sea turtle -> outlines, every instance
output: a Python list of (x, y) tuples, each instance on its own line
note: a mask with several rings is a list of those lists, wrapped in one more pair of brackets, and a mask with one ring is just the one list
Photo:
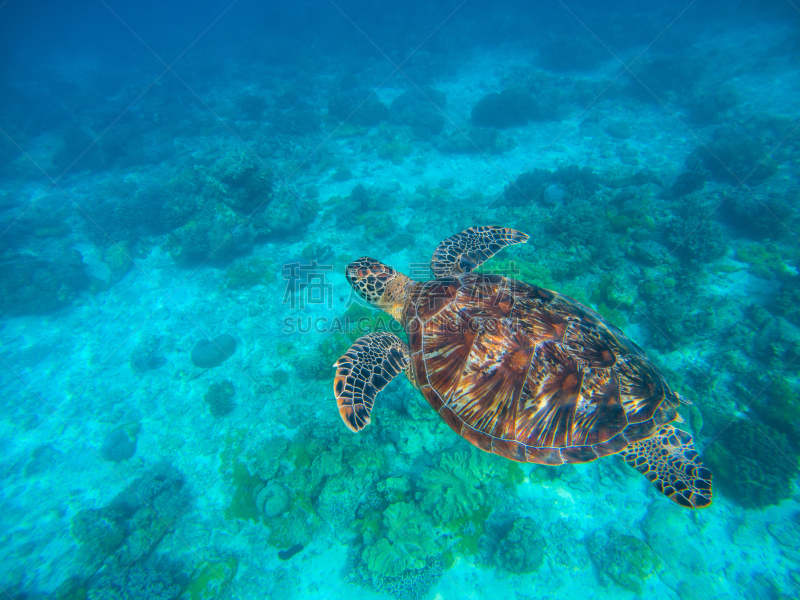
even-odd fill
[(369, 424), (375, 396), (402, 370), (431, 406), (454, 431), (479, 448), (515, 461), (554, 465), (587, 462), (616, 453), (646, 477), (662, 493), (681, 506), (695, 508), (708, 506), (712, 499), (712, 474), (703, 464), (689, 434), (670, 425), (681, 420), (676, 410), (685, 399), (671, 389), (661, 374), (635, 343), (593, 310), (562, 294), (501, 276), (471, 272), (505, 246), (527, 242), (529, 235), (505, 227), (472, 227), (441, 242), (430, 261), (435, 279), (419, 283), (374, 259), (364, 256), (346, 266), (346, 279), (364, 300), (388, 313), (404, 327), (409, 344), (385, 330), (361, 336), (335, 364), (334, 391), (341, 419), (355, 433)]

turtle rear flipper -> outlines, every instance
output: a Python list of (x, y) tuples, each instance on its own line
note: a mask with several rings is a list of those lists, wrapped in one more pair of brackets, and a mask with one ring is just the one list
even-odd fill
[(712, 474), (703, 464), (692, 441), (691, 435), (670, 425), (666, 425), (660, 428), (654, 436), (631, 445), (622, 451), (621, 455), (627, 463), (639, 471), (662, 493), (681, 506), (692, 508), (701, 508), (709, 505), (712, 500)]
[(376, 332), (359, 337), (348, 351), (333, 365), (337, 370), (334, 382), (334, 391), (340, 415), (348, 428), (355, 432), (359, 431), (370, 423), (370, 415), (376, 395), (398, 374), (408, 367), (409, 357), (407, 346), (394, 334), (383, 332)]
[(434, 252), (431, 262), (431, 268), (436, 278), (463, 273), (469, 273), (478, 267), (504, 247), (515, 244), (528, 242), (529, 236), (513, 229), (496, 226), (483, 226), (470, 228), (446, 239), (439, 244)]

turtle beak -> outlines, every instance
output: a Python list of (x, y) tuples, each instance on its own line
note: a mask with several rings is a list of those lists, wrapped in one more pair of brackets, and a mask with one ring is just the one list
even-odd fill
[(369, 274), (370, 270), (369, 267), (371, 262), (378, 262), (368, 257), (362, 257), (348, 264), (345, 270), (345, 274), (348, 282), (352, 285), (362, 279)]
[(351, 284), (358, 280), (358, 268), (349, 264), (345, 273), (347, 281)]

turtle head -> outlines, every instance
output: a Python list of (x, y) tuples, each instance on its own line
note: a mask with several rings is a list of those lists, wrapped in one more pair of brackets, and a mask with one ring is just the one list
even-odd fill
[(408, 284), (412, 283), (411, 280), (391, 267), (369, 257), (362, 257), (350, 263), (346, 268), (346, 278), (358, 295), (372, 306), (382, 309), (391, 314), (394, 318), (399, 319), (405, 304), (406, 296), (405, 292)]

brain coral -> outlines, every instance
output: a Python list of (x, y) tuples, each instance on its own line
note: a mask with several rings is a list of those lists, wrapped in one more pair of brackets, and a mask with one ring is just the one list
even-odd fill
[(191, 358), (194, 365), (203, 368), (212, 368), (218, 366), (234, 353), (236, 346), (236, 342), (231, 335), (223, 334), (212, 340), (202, 339), (196, 343), (191, 353)]
[(271, 519), (276, 518), (287, 510), (289, 506), (289, 494), (285, 488), (280, 484), (276, 482), (269, 482), (258, 494), (256, 498), (256, 505), (259, 513), (263, 513), (266, 518)]
[(135, 428), (130, 432), (134, 435), (130, 435), (125, 427), (119, 427), (113, 431), (104, 439), (101, 450), (102, 457), (106, 460), (114, 462), (120, 462), (132, 457), (136, 451), (137, 443), (137, 438), (135, 434)]
[(533, 519), (526, 517), (514, 521), (512, 528), (499, 544), (495, 554), (495, 563), (504, 570), (515, 573), (530, 573), (536, 571), (541, 566), (544, 556), (544, 541), (540, 535), (538, 527)]
[(209, 406), (210, 413), (215, 417), (221, 417), (227, 415), (234, 409), (235, 405), (233, 401), (234, 389), (233, 383), (227, 379), (219, 383), (212, 383), (209, 388), (204, 397)]

